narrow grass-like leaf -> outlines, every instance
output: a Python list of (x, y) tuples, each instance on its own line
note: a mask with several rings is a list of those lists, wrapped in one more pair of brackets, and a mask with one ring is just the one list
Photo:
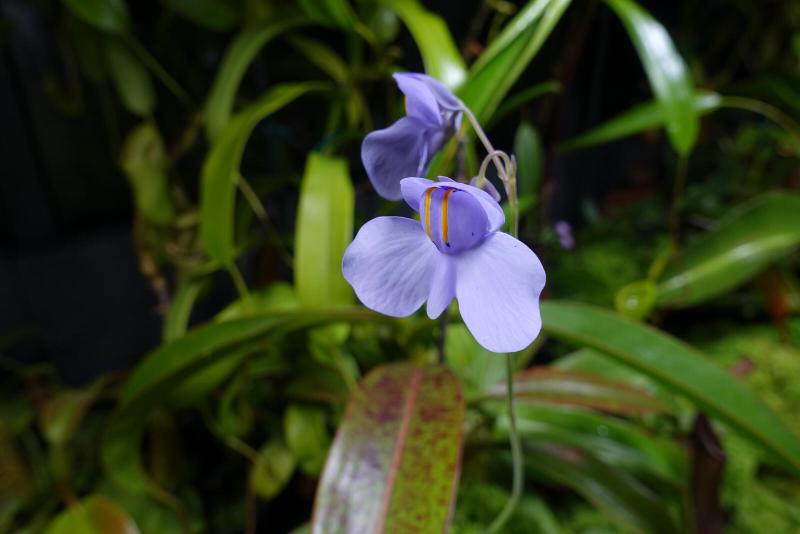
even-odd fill
[[(585, 407), (616, 414), (626, 415), (665, 412), (666, 408), (659, 400), (645, 391), (627, 384), (590, 374), (539, 366), (527, 369), (515, 375), (515, 394), (522, 402), (529, 401), (540, 403)], [(493, 398), (502, 398), (506, 392), (503, 384), (495, 384), (488, 392)]]
[[(663, 106), (656, 101), (649, 101), (631, 108), (586, 132), (564, 142), (558, 149), (564, 152), (584, 148), (617, 140), (652, 129), (665, 127), (667, 121)], [(709, 91), (699, 91), (694, 94), (693, 105), (696, 113), (702, 116), (720, 108), (722, 100), (719, 94)]]
[(170, 303), (169, 309), (164, 320), (162, 331), (162, 335), (165, 342), (171, 342), (181, 337), (186, 333), (193, 306), (204, 287), (206, 280), (190, 278), (180, 281)]
[(162, 0), (164, 6), (182, 16), (188, 20), (208, 30), (223, 32), (232, 30), (238, 21), (241, 14), (236, 2), (225, 0)]
[(578, 345), (595, 349), (655, 379), (677, 394), (684, 395), (701, 409), (716, 417), (773, 454), (796, 471), (800, 473), (800, 440), (786, 426), (753, 392), (723, 369), (706, 358), (699, 352), (678, 340), (652, 327), (631, 321), (601, 308), (564, 301), (542, 302), (543, 329), (550, 335)]
[(334, 441), (318, 488), (312, 525), (313, 533), (354, 532), (445, 532), (448, 526), (459, 476), (465, 407), (459, 383), (451, 371), (442, 366), (417, 367), (409, 363), (383, 365), (372, 371), (353, 394)]
[(466, 69), (462, 57), (444, 20), (437, 15), (425, 9), (419, 0), (381, 0), (382, 4), (394, 10), (409, 30), (419, 49), (427, 74), (436, 78), (452, 89), (460, 87), (466, 79)]
[(201, 191), (201, 237), (207, 251), (212, 258), (222, 265), (229, 265), (235, 258), (234, 230), (234, 214), (236, 190), (239, 177), (239, 167), (246, 143), (252, 130), (259, 121), (305, 93), (320, 88), (319, 84), (311, 83), (280, 84), (269, 90), (258, 100), (236, 115), (226, 126), (214, 143), (203, 165)]
[(352, 291), (342, 275), (341, 264), (345, 249), (352, 239), (354, 210), (354, 194), (346, 160), (313, 153), (308, 158), (301, 187), (296, 227), (294, 269), (297, 294), (302, 304), (311, 307), (327, 307), (352, 303)]
[(668, 507), (661, 497), (625, 472), (607, 465), (579, 449), (550, 445), (545, 445), (535, 442), (525, 442), (526, 464), (528, 471), (569, 487), (585, 498), (627, 531), (657, 534), (672, 534), (678, 532), (675, 519), (670, 515)]
[[(652, 435), (637, 425), (620, 418), (569, 407), (523, 404), (519, 404), (518, 425), (522, 440), (532, 439), (539, 443), (552, 443), (582, 450), (610, 465), (630, 473), (652, 478), (675, 490), (684, 484), (688, 471), (688, 458), (678, 443), (669, 439)], [(501, 440), (507, 433), (507, 418), (501, 418), (496, 437)]]
[(774, 261), (788, 254), (800, 246), (800, 193), (771, 193), (763, 195), (732, 211), (720, 222), (716, 229), (702, 236), (695, 242), (677, 253), (672, 263), (659, 282), (656, 302), (659, 307), (681, 308), (700, 304), (734, 289), (754, 276)]
[(291, 15), (284, 18), (272, 19), (258, 26), (246, 29), (237, 35), (226, 51), (214, 81), (205, 105), (206, 123), (206, 132), (209, 139), (213, 141), (226, 125), (233, 113), (234, 101), (241, 81), (247, 69), (261, 49), (270, 40), (282, 33), (308, 23), (308, 19), (300, 15)]
[(458, 94), (481, 122), (488, 121), (513, 85), (532, 60), (570, 3), (570, 0), (532, 0), (511, 20), (497, 37), (478, 58), (470, 70), (468, 79)]
[(129, 112), (139, 117), (147, 117), (151, 115), (156, 105), (156, 93), (149, 73), (144, 64), (119, 41), (113, 40), (107, 44), (106, 52), (108, 71), (123, 105)]
[(638, 53), (656, 98), (662, 107), (669, 138), (678, 154), (687, 155), (695, 145), (699, 128), (699, 120), (693, 101), (695, 90), (690, 71), (676, 49), (666, 29), (645, 10), (632, 0), (605, 0), (621, 20), (629, 34)]
[(88, 24), (100, 30), (107, 32), (120, 34), (125, 32), (129, 29), (130, 23), (130, 17), (125, 0), (62, 0), (64, 4), (74, 15)]
[(355, 16), (352, 9), (347, 0), (299, 0), (299, 4), (306, 13), (314, 20), (327, 26), (345, 29), (351, 29), (355, 21)]
[(527, 196), (533, 198), (534, 205), (538, 199), (540, 183), (544, 165), (543, 158), (544, 151), (540, 137), (534, 126), (527, 122), (522, 122), (515, 133), (514, 144), (514, 155), (517, 161), (518, 168), (517, 177), (517, 187), (520, 197)]

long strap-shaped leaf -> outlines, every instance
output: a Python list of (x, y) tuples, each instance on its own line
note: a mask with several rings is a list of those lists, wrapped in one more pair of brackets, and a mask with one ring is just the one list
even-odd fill
[(487, 121), (538, 51), (572, 0), (532, 0), (508, 23), (501, 33), (487, 48), (471, 68), (468, 81), (458, 94), (480, 121)]
[(718, 228), (678, 253), (669, 269), (663, 276), (658, 286), (657, 305), (664, 307), (685, 307), (701, 303), (737, 287), (763, 269), (772, 262), (800, 246), (800, 193), (773, 193), (761, 196), (733, 211), (719, 224)]
[(310, 22), (307, 18), (301, 15), (292, 15), (284, 18), (275, 19), (258, 26), (246, 29), (236, 36), (226, 51), (206, 102), (205, 108), (208, 139), (214, 140), (218, 136), (229, 120), (233, 111), (234, 101), (241, 81), (247, 69), (260, 50), (269, 41), (281, 33), (301, 26)]
[(563, 301), (542, 302), (543, 326), (547, 333), (555, 337), (600, 351), (626, 365), (654, 378), (675, 392), (686, 396), (700, 407), (740, 432), (775, 455), (794, 470), (800, 473), (800, 441), (770, 409), (752, 392), (724, 370), (684, 343), (651, 327), (628, 320), (617, 314), (596, 307)]
[(668, 136), (673, 146), (679, 154), (686, 155), (692, 150), (697, 138), (699, 126), (698, 115), (694, 106), (694, 85), (688, 68), (676, 49), (665, 28), (633, 0), (606, 0), (608, 4), (622, 21), (632, 40), (641, 60), (656, 98), (661, 105), (665, 114)]
[(306, 83), (289, 83), (276, 86), (269, 90), (257, 101), (231, 119), (215, 141), (203, 165), (201, 191), (201, 238), (209, 255), (221, 265), (230, 265), (235, 257), (234, 234), (234, 215), (236, 183), (239, 178), (239, 167), (245, 146), (251, 132), (258, 122), (305, 93), (323, 87), (319, 83), (310, 82)]
[(459, 473), (465, 407), (459, 383), (451, 371), (441, 366), (417, 367), (409, 363), (382, 366), (372, 371), (354, 394), (333, 443), (317, 493), (312, 529), (314, 533), (370, 534), (388, 532), (442, 532), (446, 530), (452, 510)]
[(383, 4), (396, 12), (399, 17), (408, 28), (418, 47), (427, 73), (440, 80), (453, 90), (462, 85), (466, 77), (466, 69), (464, 62), (444, 20), (437, 15), (425, 9), (418, 0), (382, 0)]

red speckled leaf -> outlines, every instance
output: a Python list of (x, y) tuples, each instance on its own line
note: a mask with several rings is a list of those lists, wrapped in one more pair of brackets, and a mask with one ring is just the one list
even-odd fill
[(351, 399), (329, 454), (317, 494), (312, 529), (314, 533), (351, 533), (442, 532), (447, 530), (452, 511), (460, 468), (465, 406), (459, 382), (450, 370), (441, 366), (418, 367), (408, 363), (381, 366), (367, 375)]

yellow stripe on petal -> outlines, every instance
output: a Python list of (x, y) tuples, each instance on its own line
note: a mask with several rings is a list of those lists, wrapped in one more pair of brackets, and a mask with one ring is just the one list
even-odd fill
[(432, 194), (436, 187), (431, 187), (426, 190), (425, 195), (425, 219), (426, 231), (429, 238), (433, 240), (431, 233), (430, 220), (431, 200)]

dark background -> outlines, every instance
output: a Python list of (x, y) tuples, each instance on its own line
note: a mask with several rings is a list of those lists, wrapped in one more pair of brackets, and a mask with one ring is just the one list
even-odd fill
[[(128, 367), (159, 342), (161, 319), (152, 289), (139, 270), (132, 235), (132, 206), (128, 185), (116, 163), (122, 135), (138, 122), (122, 110), (109, 84), (97, 84), (76, 73), (74, 61), (54, 30), (62, 21), (62, 6), (57, 2), (2, 0), (0, 4), (0, 120), (3, 131), (0, 144), (0, 342), (17, 360), (53, 362), (65, 382), (79, 384), (100, 373)], [(548, 147), (650, 97), (650, 91), (637, 56), (619, 22), (605, 5), (589, 0), (574, 3), (516, 88), (551, 79), (561, 80), (567, 90), (521, 112), (539, 128)], [(580, 227), (582, 202), (590, 198), (600, 206), (613, 190), (669, 189), (659, 183), (672, 164), (669, 148), (659, 133), (561, 157), (547, 148), (547, 221), (567, 220)], [(210, 34), (184, 21), (169, 21), (170, 34), (164, 35), (159, 3), (129, 2), (136, 35), (191, 94), (195, 102), (203, 101), (230, 34)], [(714, 35), (696, 30), (725, 12), (726, 25), (754, 25), (739, 2), (705, 2), (702, 7), (670, 0), (641, 2), (670, 32), (684, 56), (708, 50)], [(446, 20), (458, 43), (483, 36), (480, 1), (449, 0), (424, 2)], [(242, 88), (244, 94), (256, 94), (274, 82), (270, 65), (281, 59), (281, 43), (277, 43), (250, 70)], [(168, 137), (178, 135), (185, 119), (160, 85), (157, 121)], [(180, 174), (191, 192), (204, 152), (201, 139), (181, 163)], [(247, 164), (269, 167), (269, 146), (260, 127), (249, 146)], [(519, 113), (491, 131), (497, 145), (510, 150)], [(200, 303), (199, 317), (232, 291), (224, 277), (219, 277), (210, 297)], [(306, 123), (291, 125), (289, 138), (313, 137), (313, 119)], [(366, 180), (355, 149), (350, 163), (354, 179), (363, 184)], [(420, 57), (408, 52), (401, 62), (410, 70), (421, 70)], [(405, 52), (416, 50), (410, 36), (402, 29), (398, 43)], [(294, 204), (294, 193), (269, 200), (276, 205)], [(726, 58), (710, 55), (703, 64), (709, 71)], [(320, 37), (338, 47), (337, 34), (320, 30)], [(289, 232), (292, 219), (289, 211), (277, 224)], [(692, 6), (692, 29), (686, 26), (686, 5)], [(375, 125), (383, 125), (387, 118), (376, 114)], [(683, 35), (693, 35), (695, 42), (685, 42)], [(706, 34), (710, 42), (696, 42)]]

